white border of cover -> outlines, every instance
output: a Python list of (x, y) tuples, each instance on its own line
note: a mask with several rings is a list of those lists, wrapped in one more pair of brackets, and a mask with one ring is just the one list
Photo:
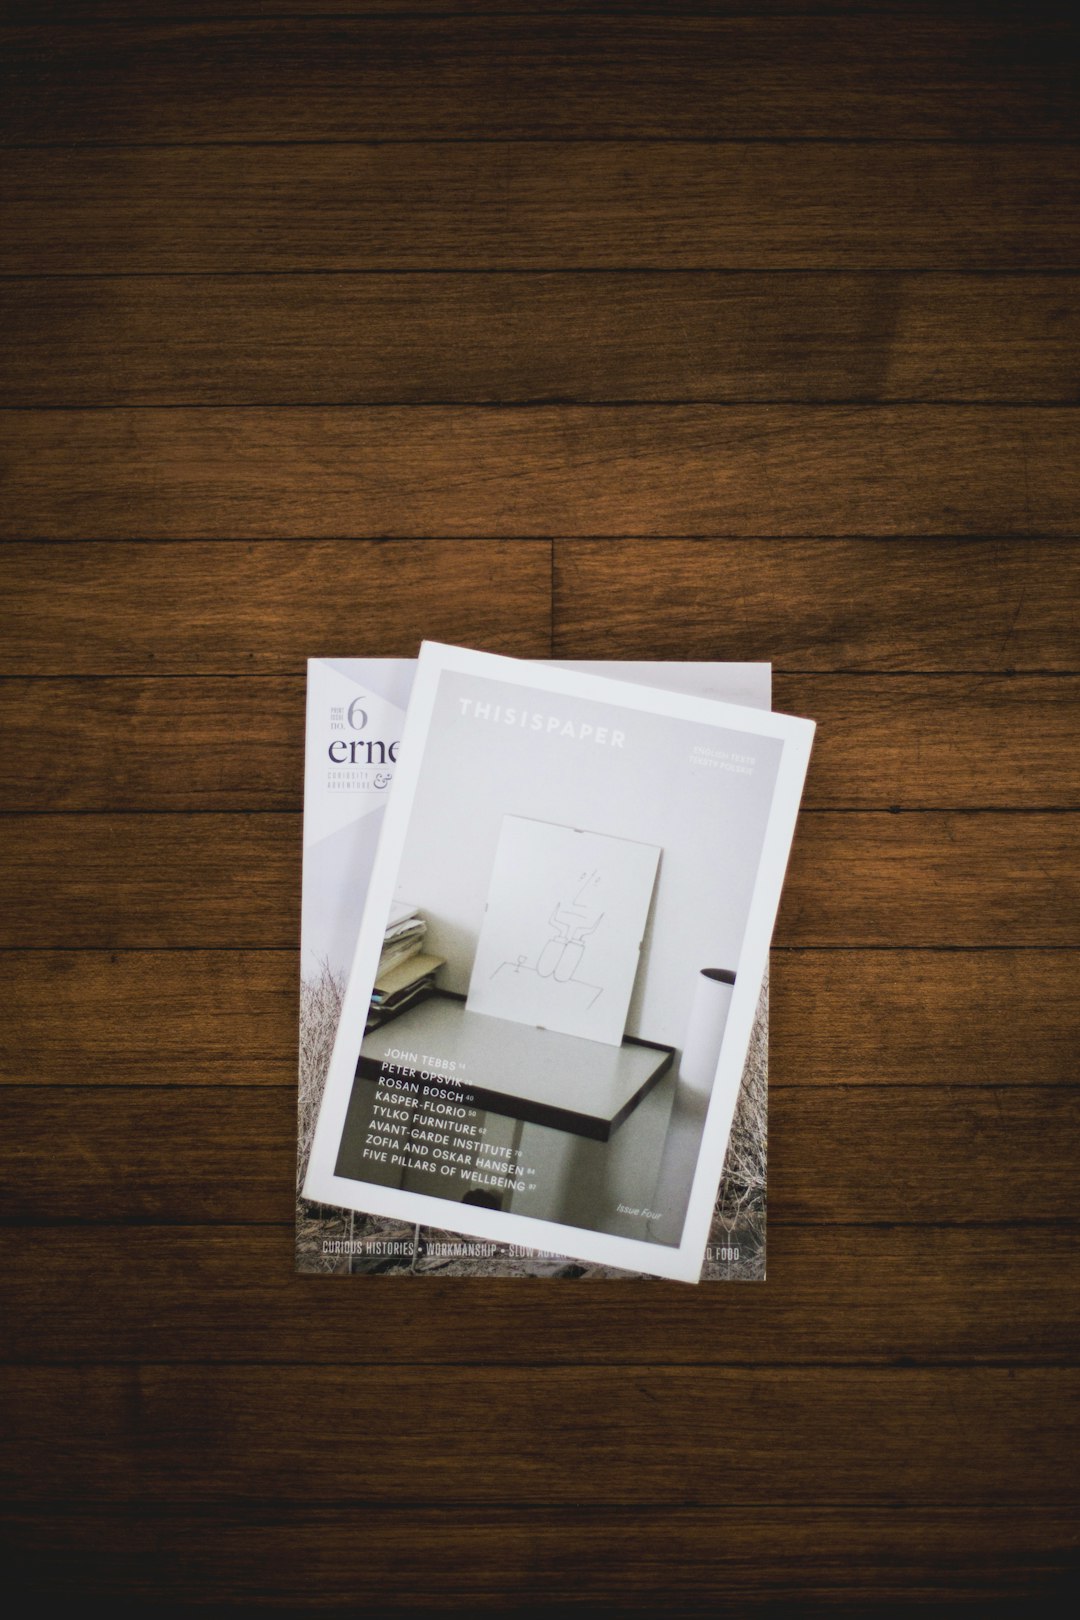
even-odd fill
[[(357, 947), (344, 999), (303, 1191), (304, 1197), (322, 1203), (438, 1228), (450, 1227), (465, 1235), (689, 1282), (699, 1281), (732, 1120), (763, 979), (815, 728), (813, 721), (471, 650), (427, 641), (422, 645), (403, 732), (393, 790), (385, 813)], [(777, 738), (783, 746), (745, 929), (721, 1057), (708, 1110), (679, 1248), (594, 1232), (528, 1216), (489, 1210), (337, 1176), (334, 1172), (388, 914), (404, 849), (439, 680), (444, 670), (493, 678), (530, 689), (607, 703), (633, 710), (684, 719), (752, 736)]]

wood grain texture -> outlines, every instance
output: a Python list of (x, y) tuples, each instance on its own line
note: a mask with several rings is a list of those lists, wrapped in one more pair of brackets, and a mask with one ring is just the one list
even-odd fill
[[(241, 1608), (254, 1590), (271, 1613), (306, 1605), (316, 1590), (328, 1608), (350, 1609), (368, 1601), (400, 1613), (428, 1607), (455, 1613), (505, 1613), (509, 1604), (523, 1611), (540, 1601), (572, 1611), (592, 1603), (642, 1615), (678, 1604), (681, 1613), (710, 1615), (824, 1615), (910, 1615), (913, 1591), (922, 1605), (1010, 1620), (1033, 1590), (1066, 1608), (1078, 1561), (1076, 1522), (1068, 1509), (1025, 1506), (751, 1506), (725, 1501), (719, 1508), (578, 1504), (568, 1508), (501, 1506), (354, 1504), (268, 1506), (15, 1509), (10, 1519), (9, 1575), (36, 1594), (154, 1603), (155, 1613), (174, 1614), (157, 1596), (163, 1586), (178, 1605), (199, 1603), (208, 1590)], [(71, 1550), (70, 1562), (56, 1559), (56, 1542)], [(621, 1548), (615, 1567), (609, 1561), (612, 1546)]]
[[(1074, 1146), (1080, 1119), (1080, 1090), (999, 1086), (947, 1088), (908, 1087), (810, 1088), (798, 1083), (772, 1092), (769, 1127), (769, 1224), (992, 1222), (1035, 1232), (1043, 1223), (1074, 1222), (1080, 1177)], [(286, 1222), (293, 1216), (296, 1149), (296, 1088), (196, 1087), (1, 1087), (0, 1115), (8, 1148), (6, 1185), (0, 1192), (0, 1220), (29, 1224)]]
[(7, 603), (7, 671), (91, 673), (141, 670), (160, 673), (304, 671), (309, 656), (415, 656), (424, 638), (478, 646), (491, 651), (543, 657), (550, 650), (550, 546), (541, 541), (500, 543), (347, 541), (339, 544), (203, 545), (197, 544), (0, 545), (0, 591)]
[(1080, 688), (1072, 677), (865, 677), (781, 675), (774, 679), (773, 706), (784, 712), (809, 715), (817, 720), (813, 769), (803, 801), (806, 808), (924, 808), (947, 807), (1080, 808), (1080, 775), (1075, 764), (1080, 747)]
[[(301, 676), (163, 678), (0, 679), (0, 723), (4, 728), (7, 772), (0, 786), (0, 811), (31, 811), (45, 804), (58, 811), (301, 810), (306, 691)], [(774, 680), (774, 705), (782, 711), (812, 716), (817, 722), (813, 767), (802, 802), (812, 809), (1080, 808), (1080, 777), (1075, 764), (1080, 747), (1080, 676), (905, 676), (871, 677), (789, 675)]]
[(1080, 592), (1080, 546), (1068, 540), (852, 540), (724, 542), (566, 541), (479, 542), (460, 541), (212, 543), (0, 544), (0, 594), (7, 604), (6, 635), (0, 639), (0, 674), (11, 676), (304, 674), (306, 657), (358, 651), (368, 656), (414, 656), (422, 636), (527, 656), (544, 656), (551, 646), (552, 591), (558, 657), (766, 659), (782, 671), (1080, 671), (1080, 642), (1071, 600)]
[(405, 1364), (582, 1365), (725, 1365), (987, 1361), (1039, 1366), (1071, 1361), (1080, 1320), (1075, 1232), (1044, 1226), (1025, 1243), (1010, 1228), (910, 1226), (889, 1228), (788, 1225), (778, 1216), (769, 1234), (769, 1285), (761, 1288), (674, 1288), (659, 1282), (569, 1286), (509, 1278), (496, 1282), (430, 1274), (317, 1279), (292, 1273), (292, 1226), (0, 1228), (0, 1256), (9, 1307), (0, 1326), (0, 1359), (13, 1362), (192, 1363), (227, 1361), (392, 1366)]
[(1005, 950), (989, 952), (774, 952), (771, 963), (770, 1044), (771, 1085), (923, 1085), (933, 1088), (999, 1083), (1075, 1086), (1080, 1014), (1073, 987), (1078, 963), (1072, 952)]
[[(299, 924), (301, 825), (296, 814), (69, 815), (46, 813), (7, 816), (0, 871), (7, 907), (0, 919), (0, 948), (296, 947)], [(1077, 897), (1080, 818), (1067, 813), (933, 812), (904, 814), (820, 811), (802, 816), (774, 938), (784, 946), (1079, 946)]]
[[(0, 797), (1, 1360), (4, 1575), (17, 1608), (97, 1606), (119, 1614), (235, 1610), (752, 1615), (1057, 1614), (1076, 1578), (1077, 839), (1077, 312), (1080, 198), (1071, 8), (957, 0), (478, 1), (0, 0), (4, 161), (0, 178), (0, 479), (0, 714), (7, 767)], [(410, 656), (424, 635), (526, 656), (771, 658), (778, 705), (821, 720), (772, 966), (769, 1280), (757, 1288), (295, 1277), (292, 1267), (302, 674), (307, 655)]]
[(34, 30), (4, 30), (0, 139), (9, 144), (511, 138), (529, 140), (582, 136), (640, 139), (1068, 137), (1074, 125), (1070, 73), (1075, 36), (1066, 24), (1019, 15), (911, 20), (894, 16), (804, 17), (622, 15), (614, 28), (604, 15), (539, 13), (515, 16), (281, 18), (268, 28), (257, 19), (196, 22), (107, 22), (53, 32), (46, 51)]
[(0, 1022), (0, 1081), (25, 1085), (61, 1084), (110, 1085), (287, 1085), (295, 1083), (297, 1067), (298, 951), (51, 952), (37, 949), (0, 957), (5, 1015)]
[[(771, 1067), (773, 1086), (939, 1086), (946, 1071), (950, 1087), (999, 1083), (1020, 1086), (1076, 1085), (1075, 1055), (1080, 1039), (1080, 1006), (1074, 993), (1078, 959), (1072, 951), (1004, 949), (989, 951), (775, 951), (772, 958)], [(291, 1086), (296, 1078), (297, 952), (284, 950), (83, 951), (35, 949), (3, 955), (4, 1017), (0, 1022), (0, 1082), (32, 1086)]]
[(666, 541), (661, 554), (650, 541), (595, 542), (559, 541), (554, 551), (555, 657), (630, 657), (644, 645), (657, 658), (772, 657), (780, 670), (946, 670), (1075, 669), (1080, 666), (1080, 640), (1070, 600), (1080, 586), (1080, 549), (1072, 542), (965, 541), (959, 542), (792, 541), (726, 544)]
[[(141, 0), (0, 0), (0, 20), (9, 24), (83, 24), (93, 21), (176, 19), (188, 22), (222, 17), (221, 0), (162, 0), (150, 7)], [(866, 0), (675, 0), (622, 0), (604, 11), (614, 15), (677, 13), (682, 16), (831, 15), (866, 12)], [(319, 0), (319, 17), (464, 15), (475, 16), (531, 14), (536, 8), (526, 0), (368, 0)], [(895, 15), (949, 17), (961, 24), (974, 18), (1008, 11), (1012, 0), (878, 0), (874, 10)], [(302, 0), (229, 0), (229, 17), (301, 18), (305, 15)], [(548, 0), (544, 12), (596, 14), (597, 0)], [(1049, 18), (1069, 15), (1070, 7), (1062, 0), (1032, 0), (1027, 12)]]
[(651, 1503), (714, 1505), (737, 1500), (816, 1505), (822, 1500), (915, 1505), (932, 1498), (945, 1472), (966, 1504), (1011, 1502), (1023, 1490), (1044, 1505), (1068, 1505), (1065, 1482), (1074, 1454), (1076, 1369), (680, 1368), (640, 1366), (616, 1378), (608, 1368), (366, 1368), (359, 1378), (346, 1367), (4, 1368), (0, 1379), (13, 1421), (0, 1453), (0, 1489), (19, 1479), (22, 1502), (66, 1501), (79, 1493), (90, 1469), (100, 1502), (204, 1503), (287, 1497), (302, 1474), (309, 1498), (440, 1505), (468, 1472), (470, 1503)]
[(0, 272), (19, 275), (236, 271), (595, 269), (903, 270), (1076, 270), (1080, 264), (1080, 169), (1072, 146), (968, 144), (781, 144), (511, 143), (8, 150), (0, 177)]
[(1072, 535), (1080, 496), (1080, 431), (1074, 411), (1055, 408), (757, 406), (542, 407), (525, 409), (424, 407), (304, 408), (1, 412), (0, 432), (7, 444), (4, 538), (334, 538), (355, 536), (789, 535)]
[(646, 273), (620, 274), (235, 276), (14, 279), (2, 287), (0, 342), (7, 358), (0, 388), (2, 405), (319, 404), (557, 401), (1076, 401), (1080, 371), (1080, 304), (1075, 276)]

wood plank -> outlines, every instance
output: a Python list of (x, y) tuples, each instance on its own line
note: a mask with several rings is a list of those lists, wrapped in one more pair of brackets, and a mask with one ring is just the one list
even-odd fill
[(661, 569), (649, 540), (602, 541), (559, 541), (555, 548), (555, 657), (635, 657), (644, 645), (655, 658), (771, 658), (779, 670), (945, 670), (1074, 669), (1080, 666), (1080, 646), (1072, 603), (1080, 589), (1080, 549), (1069, 542), (966, 541), (950, 543), (857, 540), (743, 544), (665, 541)]
[(813, 808), (1080, 807), (1080, 707), (1072, 677), (874, 677), (781, 675), (774, 678), (773, 703), (779, 711), (812, 715), (817, 721), (813, 771), (803, 803)]
[[(770, 1099), (768, 1192), (771, 1227), (783, 1221), (813, 1223), (884, 1221), (949, 1224), (959, 1221), (998, 1221), (1011, 1228), (1027, 1219), (1074, 1220), (1076, 1187), (1069, 1191), (1080, 1123), (1080, 1091), (1048, 1088), (1037, 1095), (1028, 1088), (915, 1088), (805, 1089), (797, 1083), (789, 1089), (774, 1083)], [(1048, 1175), (1063, 1178), (1060, 1189), (1034, 1191), (1029, 1184), (1052, 1162)], [(817, 1130), (824, 1156), (809, 1144)]]
[[(771, 1065), (773, 1086), (939, 1086), (945, 1071), (951, 1088), (1002, 1081), (1013, 1086), (1075, 1085), (1080, 1008), (1075, 993), (1077, 958), (1071, 951), (774, 951), (771, 966)], [(6, 952), (3, 962), (6, 1017), (0, 1021), (0, 1083), (49, 1086), (293, 1085), (296, 1073), (297, 957), (294, 951), (49, 951)]]
[(463, 408), (459, 407), (278, 408), (0, 412), (8, 462), (3, 538), (302, 538), (459, 536), (1058, 535), (1074, 535), (1080, 492), (1080, 413), (1064, 408), (949, 406), (645, 406), (628, 407)]
[(0, 312), (0, 344), (6, 357), (0, 405), (83, 406), (169, 404), (317, 404), (561, 401), (1075, 401), (1080, 363), (1080, 303), (1077, 277), (823, 274), (740, 274), (648, 272), (639, 274), (442, 274), (194, 277), (18, 278), (5, 284)]
[(1042, 145), (993, 145), (536, 143), (475, 143), (9, 151), (0, 176), (0, 205), (7, 227), (0, 239), (0, 272), (21, 275), (223, 271), (671, 268), (726, 269), (1076, 269), (1080, 263), (1080, 176), (1073, 149)]
[(294, 1496), (440, 1505), (446, 1500), (537, 1505), (573, 1502), (711, 1504), (761, 1500), (812, 1505), (825, 1500), (909, 1505), (945, 1497), (952, 1504), (1031, 1502), (1064, 1506), (1072, 1500), (1077, 1370), (1029, 1368), (904, 1370), (873, 1368), (635, 1369), (632, 1377), (613, 1378), (608, 1368), (365, 1368), (363, 1377), (349, 1377), (348, 1368), (151, 1367), (7, 1368), (0, 1375), (11, 1419), (0, 1450), (0, 1489), (26, 1503), (85, 1498), (106, 1502), (199, 1504)]
[[(546, 542), (340, 542), (225, 545), (193, 543), (0, 544), (0, 595), (9, 607), (0, 648), (0, 675), (302, 674), (308, 655), (414, 656), (422, 635), (524, 656), (544, 656), (550, 643), (550, 549)], [(661, 569), (651, 542), (559, 542), (554, 550), (558, 653), (565, 657), (641, 657), (773, 660), (780, 672), (856, 670), (1079, 670), (1080, 650), (1072, 602), (1080, 592), (1080, 547), (1065, 541), (847, 541), (665, 542)]]
[(926, 813), (911, 815), (811, 812), (801, 818), (775, 936), (778, 944), (822, 945), (856, 943), (889, 947), (901, 945), (1074, 945), (1080, 943), (1078, 893), (1080, 820), (1074, 816), (994, 813)]
[(478, 1507), (455, 1502), (432, 1507), (342, 1503), (122, 1509), (93, 1506), (10, 1510), (9, 1578), (39, 1597), (152, 1604), (156, 1615), (177, 1613), (160, 1592), (186, 1608), (215, 1603), (293, 1611), (310, 1605), (313, 1591), (327, 1607), (468, 1608), (469, 1612), (505, 1614), (509, 1601), (526, 1608), (539, 1592), (558, 1613), (590, 1605), (627, 1612), (663, 1612), (676, 1603), (686, 1615), (864, 1615), (910, 1616), (914, 1593), (927, 1609), (972, 1607), (989, 1620), (1013, 1620), (1019, 1604), (1065, 1600), (1078, 1563), (1075, 1515), (1063, 1508), (930, 1506), (753, 1506), (727, 1501), (720, 1507), (673, 1507), (666, 1502), (612, 1509), (589, 1501), (562, 1510), (529, 1503)]
[(1, 657), (9, 673), (84, 673), (143, 670), (157, 673), (303, 671), (311, 655), (415, 656), (424, 637), (522, 656), (544, 656), (550, 648), (550, 548), (546, 542), (436, 542), (275, 543), (268, 545), (0, 545), (0, 594), (7, 603)]
[(40, 33), (34, 29), (4, 29), (0, 137), (7, 144), (511, 138), (730, 139), (734, 138), (1069, 139), (1076, 129), (1071, 79), (1076, 37), (1066, 22), (1029, 13), (911, 19), (885, 14), (807, 17), (622, 15), (615, 29), (604, 15), (540, 12), (519, 16), (280, 18), (269, 28), (259, 19), (103, 22)]
[[(934, 1090), (924, 1086), (809, 1087), (775, 1087), (770, 1101), (769, 1224), (990, 1222), (1029, 1229), (1040, 1223), (1074, 1222), (1080, 1182), (1076, 1145), (1080, 1114), (1080, 1093), (1075, 1088), (990, 1086)], [(5, 1185), (0, 1192), (0, 1220), (28, 1224), (289, 1222), (294, 1215), (295, 1087), (266, 1088), (254, 1096), (249, 1087), (6, 1087), (0, 1088), (0, 1119), (8, 1145)]]
[[(160, 20), (165, 16), (186, 21), (221, 18), (221, 0), (165, 0), (159, 5), (147, 5), (144, 0), (0, 0), (0, 20), (12, 24), (84, 24), (89, 21)], [(618, 14), (664, 14), (725, 16), (766, 15), (833, 15), (866, 12), (869, 0), (752, 0), (669, 0), (619, 0)], [(321, 17), (380, 15), (447, 15), (532, 14), (536, 7), (525, 0), (397, 0), (320, 0), (317, 11)], [(932, 14), (961, 20), (1008, 11), (1012, 0), (874, 0), (874, 10), (907, 16)], [(229, 17), (296, 18), (305, 16), (302, 0), (229, 0)], [(544, 11), (596, 13), (596, 0), (547, 0)], [(1027, 11), (1046, 16), (1068, 14), (1070, 7), (1061, 0), (1032, 0)]]
[[(417, 1311), (414, 1282), (379, 1276), (323, 1286), (293, 1272), (291, 1227), (0, 1228), (0, 1256), (8, 1304), (0, 1328), (0, 1359), (21, 1362), (289, 1362), (387, 1366), (419, 1363), (525, 1365), (561, 1363), (618, 1366), (629, 1364), (760, 1365), (771, 1363), (984, 1361), (1050, 1364), (1073, 1359), (1080, 1319), (1077, 1248), (1073, 1231), (1039, 1228), (1039, 1265), (1012, 1230), (913, 1227), (888, 1229), (786, 1226), (778, 1221), (769, 1232), (769, 1285), (742, 1290), (727, 1312), (712, 1287), (672, 1289), (659, 1281), (537, 1288), (520, 1280), (424, 1277), (424, 1311)], [(717, 1332), (718, 1313), (738, 1319), (738, 1332)], [(313, 1288), (318, 1288), (318, 1331), (313, 1331)], [(1000, 1325), (988, 1341), (987, 1320)]]
[[(301, 830), (298, 814), (39, 814), (7, 816), (0, 879), (7, 905), (0, 919), (0, 948), (294, 947), (298, 938)], [(808, 811), (801, 817), (777, 928), (778, 946), (1075, 946), (1077, 939), (1078, 817), (1067, 813), (933, 812), (906, 814)]]
[(301, 823), (299, 815), (154, 815), (58, 817), (46, 814), (6, 817), (0, 872), (7, 903), (0, 925), (0, 945), (106, 948), (252, 946), (294, 948), (299, 940)]
[(297, 1064), (298, 952), (234, 951), (88, 952), (31, 949), (23, 953), (6, 953), (2, 960), (5, 1016), (0, 1022), (0, 1083), (86, 1085), (250, 1085), (258, 1087), (295, 1084)]
[[(946, 1075), (949, 1088), (1006, 1080), (1009, 1085), (1076, 1085), (1076, 1052), (1080, 1043), (1080, 1011), (1074, 989), (1078, 960), (1072, 952), (1003, 950), (991, 952), (774, 952), (771, 960), (770, 1045), (772, 1089), (789, 1085), (921, 1085), (938, 1088)], [(109, 1064), (98, 1069), (102, 1078), (112, 1074)]]
[[(305, 697), (303, 677), (233, 677), (0, 679), (0, 709), (5, 735), (6, 774), (0, 786), (0, 810), (302, 810)], [(901, 676), (877, 677), (781, 675), (774, 681), (774, 705), (784, 711), (811, 715), (818, 721), (814, 762), (803, 803), (810, 808), (1080, 808), (1078, 677)]]

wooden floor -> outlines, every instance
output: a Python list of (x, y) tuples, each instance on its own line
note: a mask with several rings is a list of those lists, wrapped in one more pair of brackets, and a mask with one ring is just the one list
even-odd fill
[[(566, 1612), (1053, 1614), (1075, 1576), (1078, 1364), (1077, 775), (1080, 170), (1068, 9), (948, 0), (730, 0), (617, 6), (440, 0), (2, 0), (0, 688), (5, 733), (0, 865), (2, 1200), (5, 1588), (157, 1614), (206, 1605), (501, 1612), (549, 1601)], [(424, 636), (527, 656), (773, 659), (777, 705), (821, 722), (773, 958), (769, 1279), (763, 1286), (295, 1278), (291, 1247), (304, 659), (309, 655), (412, 655)]]

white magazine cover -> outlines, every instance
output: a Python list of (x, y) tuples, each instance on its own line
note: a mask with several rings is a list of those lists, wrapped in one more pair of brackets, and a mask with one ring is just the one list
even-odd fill
[[(300, 1124), (306, 1207), (355, 1212), (342, 1252), (355, 1254), (355, 1214), (382, 1227), (388, 1263), (412, 1227), (414, 1267), (422, 1232), (425, 1260), (459, 1248), (471, 1258), (536, 1262), (583, 1275), (598, 1269), (695, 1281), (707, 1274), (720, 1175), (764, 983), (768, 949), (813, 734), (813, 723), (696, 695), (692, 674), (673, 691), (572, 668), (525, 662), (429, 643), (422, 650), (400, 739), (372, 724), (367, 691), (351, 716), (366, 721), (363, 735), (342, 733), (319, 766), (362, 772), (362, 795), (385, 795), (384, 773), (394, 771), (314, 1136)], [(305, 923), (317, 895), (305, 872)]]
[[(303, 1184), (315, 1119), (336, 1032), (345, 982), (351, 964), (416, 665), (415, 659), (309, 659), (308, 663), (301, 952), (298, 1138), (298, 1187)], [(556, 1254), (482, 1242), (457, 1233), (313, 1203), (301, 1196), (297, 1204), (296, 1263), (299, 1272), (372, 1275), (468, 1275), (585, 1278), (628, 1277), (626, 1270), (572, 1261)], [(765, 1274), (768, 1051), (768, 988), (760, 1001), (701, 1280), (762, 1280)], [(555, 661), (557, 666), (764, 709), (771, 705), (771, 666), (766, 663), (603, 661)], [(669, 1170), (696, 1152), (703, 1121), (701, 1090), (678, 1080), (664, 1148)], [(395, 970), (404, 978), (419, 958), (413, 955)], [(405, 906), (396, 926), (405, 928), (409, 908)]]

